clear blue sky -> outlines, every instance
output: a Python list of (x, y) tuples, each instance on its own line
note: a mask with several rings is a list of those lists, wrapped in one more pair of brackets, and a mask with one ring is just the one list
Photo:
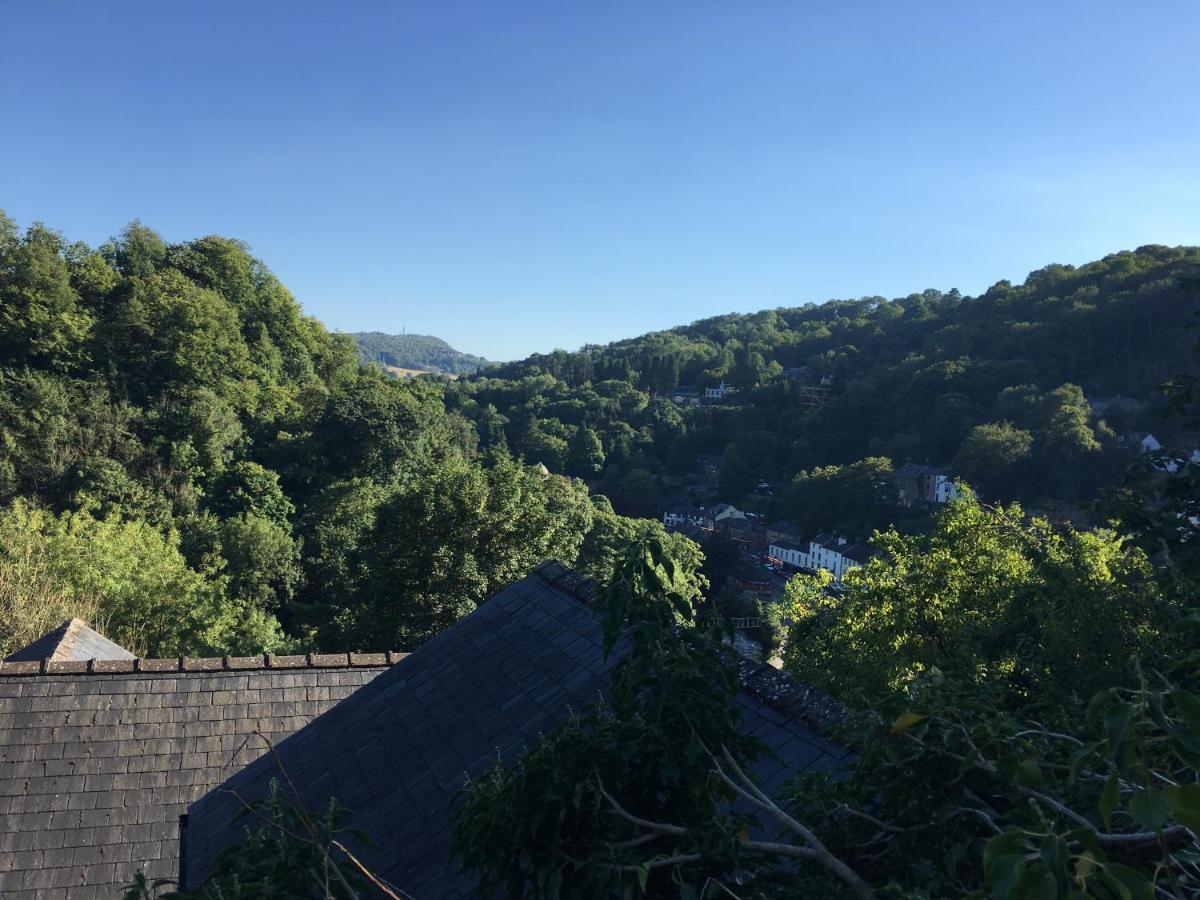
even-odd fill
[(22, 225), (40, 219), (70, 237), (97, 244), (137, 217), (173, 242), (211, 233), (240, 237), (280, 276), (306, 308), (333, 328), (435, 333), (467, 351), (499, 359), (625, 337), (719, 313), (873, 294), (899, 296), (932, 286), (972, 293), (1050, 262), (1078, 263), (1146, 243), (1200, 243), (1200, 3), (1186, 2), (685, 2), (172, 2), (8, 0), (0, 21), (0, 204)]

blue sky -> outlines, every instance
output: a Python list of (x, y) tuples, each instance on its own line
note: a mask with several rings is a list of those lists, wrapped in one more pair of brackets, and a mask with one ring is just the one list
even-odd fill
[(73, 238), (98, 243), (137, 217), (173, 242), (211, 233), (240, 237), (283, 279), (306, 309), (334, 329), (433, 332), (464, 350), (499, 359), (611, 340), (723, 313), (875, 294), (898, 296), (931, 287), (975, 293), (1051, 262), (1076, 263), (1147, 243), (1200, 243), (1200, 65), (1195, 62), (1200, 3), (1128, 3), (558, 2), (89, 3), (10, 0), (0, 27), (0, 206), (23, 225), (39, 219)]

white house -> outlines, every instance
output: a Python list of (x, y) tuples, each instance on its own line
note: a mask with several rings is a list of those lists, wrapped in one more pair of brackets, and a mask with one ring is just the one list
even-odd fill
[(732, 519), (743, 520), (747, 518), (747, 514), (739, 510), (731, 504), (722, 502), (715, 505), (709, 510), (710, 517), (715, 525), (723, 521)]
[(809, 554), (803, 547), (784, 542), (779, 543), (773, 543), (769, 546), (768, 553), (770, 559), (781, 564), (800, 569), (811, 568), (809, 561)]
[(957, 497), (957, 490), (948, 469), (941, 467), (928, 466), (909, 463), (902, 466), (895, 473), (898, 499), (903, 506), (912, 507), (920, 503), (937, 504), (946, 504)]
[(1137, 441), (1137, 448), (1140, 453), (1147, 454), (1159, 452), (1163, 449), (1163, 445), (1150, 433), (1134, 435)]
[(663, 523), (668, 528), (679, 528), (689, 525), (711, 531), (714, 527), (714, 522), (711, 514), (702, 507), (680, 506), (670, 506), (663, 512)]
[(851, 544), (844, 538), (826, 534), (819, 534), (808, 542), (807, 564), (800, 567), (827, 570), (833, 575), (834, 579), (840, 581), (846, 572), (866, 562), (870, 557), (870, 548), (859, 544)]
[(937, 504), (945, 504), (957, 498), (957, 489), (948, 472), (939, 471), (929, 474), (928, 478), (926, 494), (930, 501)]
[(718, 386), (705, 388), (705, 399), (722, 399), (728, 394), (736, 392), (736, 388), (729, 386), (722, 380)]

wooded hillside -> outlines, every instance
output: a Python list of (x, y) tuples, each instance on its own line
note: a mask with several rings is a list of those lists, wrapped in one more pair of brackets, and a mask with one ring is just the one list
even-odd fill
[(365, 362), (405, 369), (432, 371), (455, 375), (474, 372), (490, 364), (484, 358), (460, 352), (441, 339), (431, 336), (410, 334), (392, 335), (379, 332), (357, 332), (350, 335), (356, 343), (361, 359)]
[(98, 249), (71, 242), (40, 224), (23, 231), (0, 214), (0, 654), (70, 615), (86, 619), (135, 652), (151, 655), (247, 653), (293, 647), (343, 650), (414, 646), (547, 557), (563, 559), (601, 576), (616, 549), (652, 525), (621, 521), (602, 500), (593, 504), (583, 484), (523, 467), (503, 454), (480, 455), (473, 424), (444, 408), (441, 385), (423, 379), (403, 383), (359, 362), (353, 342), (304, 315), (285, 287), (237, 241), (213, 236), (173, 245), (138, 223)]
[[(648, 512), (647, 477), (693, 472), (700, 453), (730, 456), (728, 492), (746, 492), (761, 478), (786, 486), (800, 472), (872, 458), (948, 465), (993, 497), (1040, 502), (1089, 500), (1128, 463), (1127, 433), (1159, 430), (1164, 440), (1176, 438), (1177, 425), (1164, 421), (1158, 385), (1193, 366), (1190, 348), (1197, 297), (1180, 285), (1200, 267), (1200, 248), (1147, 246), (1077, 267), (1052, 265), (1032, 273), (1022, 285), (999, 282), (978, 298), (934, 290), (889, 301), (881, 297), (722, 316), (616, 343), (542, 355), (492, 368), (453, 389), (451, 401), (478, 424), (485, 447), (503, 441), (510, 450), (584, 476), (602, 461), (605, 489), (621, 509)], [(720, 402), (695, 405), (685, 394), (723, 383), (737, 389)], [(1096, 406), (1092, 400), (1116, 397), (1120, 403)], [(790, 512), (777, 489), (778, 514)]]

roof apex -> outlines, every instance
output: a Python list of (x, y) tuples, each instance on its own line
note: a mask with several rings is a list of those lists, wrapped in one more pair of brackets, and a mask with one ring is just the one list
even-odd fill
[(44, 660), (48, 662), (99, 660), (134, 660), (135, 655), (102, 635), (77, 618), (71, 618), (46, 634), (6, 657), (7, 662)]

